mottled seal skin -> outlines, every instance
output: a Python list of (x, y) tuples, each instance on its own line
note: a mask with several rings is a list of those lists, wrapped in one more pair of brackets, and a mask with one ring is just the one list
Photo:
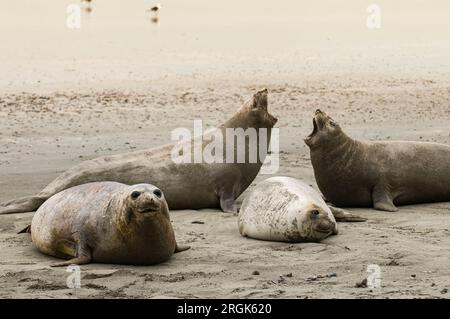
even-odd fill
[(280, 176), (269, 178), (256, 185), (244, 200), (239, 212), (238, 225), (241, 235), (256, 239), (272, 241), (293, 242), (317, 242), (333, 234), (338, 234), (337, 224), (331, 210), (326, 204), (319, 193), (309, 186), (301, 181), (293, 178)]
[[(172, 151), (176, 143), (172, 143), (164, 146), (130, 153), (102, 157), (82, 162), (62, 174), (35, 196), (20, 198), (0, 205), (0, 214), (34, 211), (51, 196), (67, 188), (85, 183), (103, 181), (114, 181), (127, 184), (151, 183), (161, 188), (164, 192), (170, 209), (187, 209), (220, 208), (225, 212), (237, 212), (235, 200), (251, 183), (259, 172), (267, 152), (263, 153), (254, 164), (247, 161), (243, 163), (218, 163), (175, 163), (172, 158)], [(267, 89), (258, 92), (238, 110), (236, 114), (217, 129), (223, 134), (224, 151), (226, 149), (225, 144), (227, 140), (225, 130), (229, 128), (256, 128), (259, 142), (260, 136), (260, 128), (267, 129), (267, 144), (270, 143), (271, 130), (278, 120), (267, 112)], [(204, 140), (203, 148), (211, 141), (207, 135)], [(249, 148), (248, 142), (245, 150), (248, 154)], [(258, 143), (257, 151), (260, 151)]]
[(317, 110), (313, 119), (314, 131), (304, 140), (310, 149), (312, 163), (317, 184), (327, 200), (340, 207), (373, 207), (378, 210), (389, 211), (393, 212), (398, 210), (396, 205), (450, 201), (450, 146), (434, 143), (399, 141), (358, 141), (346, 135), (338, 124), (324, 112)]
[(177, 247), (174, 232), (170, 221), (168, 207), (163, 193), (153, 185), (147, 184), (141, 184), (130, 186), (114, 182), (99, 182), (85, 184), (73, 187), (56, 194), (46, 201), (36, 212), (31, 223), (31, 239), (38, 249), (45, 254), (70, 260), (52, 266), (62, 266), (71, 264), (102, 263), (148, 265), (160, 263), (167, 260), (176, 252), (185, 250), (190, 247)]

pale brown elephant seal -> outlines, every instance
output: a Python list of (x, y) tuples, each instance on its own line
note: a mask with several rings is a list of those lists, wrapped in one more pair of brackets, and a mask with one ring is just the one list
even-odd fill
[(238, 223), (239, 231), (243, 236), (261, 240), (291, 242), (318, 242), (333, 234), (338, 234), (337, 221), (365, 221), (365, 219), (342, 210), (327, 206), (319, 193), (311, 187), (300, 180), (290, 177), (278, 176), (269, 178), (257, 184), (245, 198), (239, 212)]
[(175, 253), (190, 248), (177, 246), (174, 233), (169, 216), (168, 206), (161, 190), (150, 184), (141, 184), (130, 186), (114, 182), (95, 182), (72, 187), (54, 195), (50, 198), (37, 210), (27, 231), (31, 233), (31, 239), (38, 249), (45, 254), (70, 260), (51, 266), (62, 266), (72, 264), (103, 263), (145, 265), (157, 264), (166, 261)]
[(310, 149), (312, 163), (317, 184), (327, 200), (340, 207), (373, 207), (378, 210), (391, 211), (397, 211), (396, 205), (403, 205), (419, 203), (450, 201), (450, 146), (434, 143), (402, 141), (360, 141), (353, 139), (345, 134), (339, 125), (322, 111), (317, 110), (313, 121), (314, 131), (304, 140)]
[[(180, 163), (173, 161), (173, 149), (180, 146), (178, 142), (146, 150), (110, 156), (106, 156), (82, 162), (62, 174), (35, 196), (20, 198), (0, 205), (0, 214), (34, 211), (51, 196), (70, 187), (91, 182), (106, 181), (114, 181), (130, 185), (134, 184), (147, 183), (158, 185), (164, 192), (170, 209), (186, 209), (219, 208), (226, 212), (237, 212), (235, 200), (251, 183), (258, 173), (266, 157), (272, 129), (278, 120), (267, 112), (267, 89), (258, 92), (247, 102), (242, 106), (234, 116), (215, 130), (204, 136), (200, 145), (203, 150), (210, 146), (211, 136), (223, 135), (223, 149), (227, 150), (227, 142), (235, 139), (235, 136), (227, 136), (228, 131), (245, 131), (254, 130), (256, 139), (261, 143), (245, 143), (243, 152), (246, 158), (245, 162), (228, 162), (224, 151), (222, 162), (195, 162), (195, 146), (190, 157), (194, 159), (189, 163), (184, 162)], [(256, 161), (247, 160), (251, 148), (258, 156)], [(194, 137), (187, 142), (194, 145), (198, 137)]]

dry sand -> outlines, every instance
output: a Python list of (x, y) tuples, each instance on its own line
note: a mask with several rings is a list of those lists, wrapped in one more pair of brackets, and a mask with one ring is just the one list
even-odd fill
[[(237, 227), (237, 217), (214, 210), (188, 211), (172, 211), (171, 215), (179, 243), (190, 243), (191, 250), (175, 255), (170, 261), (156, 266), (142, 267), (93, 264), (82, 266), (81, 290), (66, 288), (67, 271), (48, 267), (55, 260), (39, 253), (33, 246), (28, 235), (15, 234), (31, 221), (32, 213), (0, 216), (0, 297), (54, 298), (91, 297), (97, 298), (122, 297), (268, 297), (303, 298), (328, 297), (389, 297), (449, 297), (449, 285), (450, 203), (403, 206), (397, 213), (380, 212), (369, 209), (351, 209), (369, 219), (366, 223), (340, 224), (340, 234), (319, 243), (293, 244), (257, 241), (240, 237)], [(253, 85), (231, 85), (212, 83), (192, 87), (178, 82), (169, 89), (154, 83), (134, 85), (135, 89), (80, 89), (76, 91), (48, 91), (44, 93), (5, 93), (0, 98), (0, 169), (0, 201), (35, 193), (64, 170), (83, 160), (106, 154), (113, 154), (162, 144), (170, 140), (170, 131), (176, 127), (192, 127), (192, 119), (202, 118), (208, 125), (216, 125), (229, 116), (257, 89), (266, 86), (270, 92), (270, 111), (278, 117), (281, 130), (280, 174), (303, 179), (315, 186), (308, 151), (302, 140), (311, 130), (311, 119), (314, 109), (318, 107), (332, 114), (351, 135), (357, 138), (432, 141), (450, 144), (450, 88), (448, 79), (430, 79), (352, 79), (331, 81), (324, 77), (287, 85), (261, 81)], [(382, 272), (382, 288), (373, 290), (354, 287), (367, 276), (366, 267), (370, 264), (379, 264)], [(251, 275), (256, 270), (260, 275)]]

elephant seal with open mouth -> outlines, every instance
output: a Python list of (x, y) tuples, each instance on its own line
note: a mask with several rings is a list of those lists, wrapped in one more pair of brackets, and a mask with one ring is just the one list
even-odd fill
[(394, 212), (398, 210), (396, 205), (403, 205), (420, 203), (450, 201), (450, 146), (434, 143), (402, 141), (359, 141), (347, 136), (338, 124), (324, 112), (317, 110), (313, 121), (314, 131), (304, 140), (310, 149), (312, 163), (317, 184), (327, 200), (340, 207), (373, 207), (379, 210)]
[[(256, 142), (245, 144), (241, 151), (236, 147), (231, 150), (237, 153), (236, 160), (242, 152), (246, 158), (244, 162), (234, 161), (230, 162), (226, 160), (227, 154), (223, 154), (222, 160), (218, 162), (176, 162), (173, 158), (173, 150), (179, 143), (174, 143), (150, 149), (117, 155), (105, 156), (83, 162), (69, 169), (54, 180), (38, 194), (34, 196), (20, 198), (0, 205), (0, 214), (15, 213), (34, 211), (51, 196), (70, 187), (92, 182), (107, 181), (113, 181), (131, 185), (143, 183), (150, 183), (159, 186), (164, 192), (170, 209), (187, 209), (220, 208), (225, 212), (237, 212), (235, 200), (251, 183), (258, 173), (266, 157), (272, 129), (278, 120), (267, 111), (267, 89), (258, 92), (238, 110), (234, 116), (212, 132), (202, 138), (201, 151), (209, 146), (208, 142), (212, 136), (220, 135), (224, 137), (221, 145), (224, 151), (237, 136), (227, 136), (228, 130), (239, 132), (250, 129), (254, 129)], [(257, 161), (249, 161), (251, 148), (258, 156)], [(187, 142), (188, 144), (195, 143), (197, 136)], [(195, 158), (195, 146), (190, 155)]]
[(151, 184), (141, 184), (130, 186), (114, 182), (98, 182), (76, 186), (63, 191), (51, 197), (39, 208), (33, 217), (31, 225), (26, 228), (21, 232), (31, 232), (31, 239), (38, 249), (45, 254), (70, 260), (51, 266), (63, 266), (72, 264), (103, 263), (144, 265), (156, 264), (166, 261), (175, 253), (190, 248), (177, 246), (174, 233), (169, 216), (168, 208), (163, 192)]

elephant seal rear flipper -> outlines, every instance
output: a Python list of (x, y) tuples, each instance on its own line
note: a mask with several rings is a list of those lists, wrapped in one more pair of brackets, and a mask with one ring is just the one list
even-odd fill
[(175, 248), (174, 254), (175, 253), (177, 253), (185, 251), (190, 249), (192, 247), (185, 245), (186, 246), (181, 246), (177, 244)]
[(29, 233), (31, 234), (31, 224), (27, 226), (23, 229), (21, 230), (16, 234)]
[(48, 197), (42, 197), (38, 195), (36, 196), (29, 196), (23, 197), (13, 200), (4, 203), (0, 205), (0, 214), (10, 214), (19, 213), (32, 212), (34, 211), (45, 202)]

